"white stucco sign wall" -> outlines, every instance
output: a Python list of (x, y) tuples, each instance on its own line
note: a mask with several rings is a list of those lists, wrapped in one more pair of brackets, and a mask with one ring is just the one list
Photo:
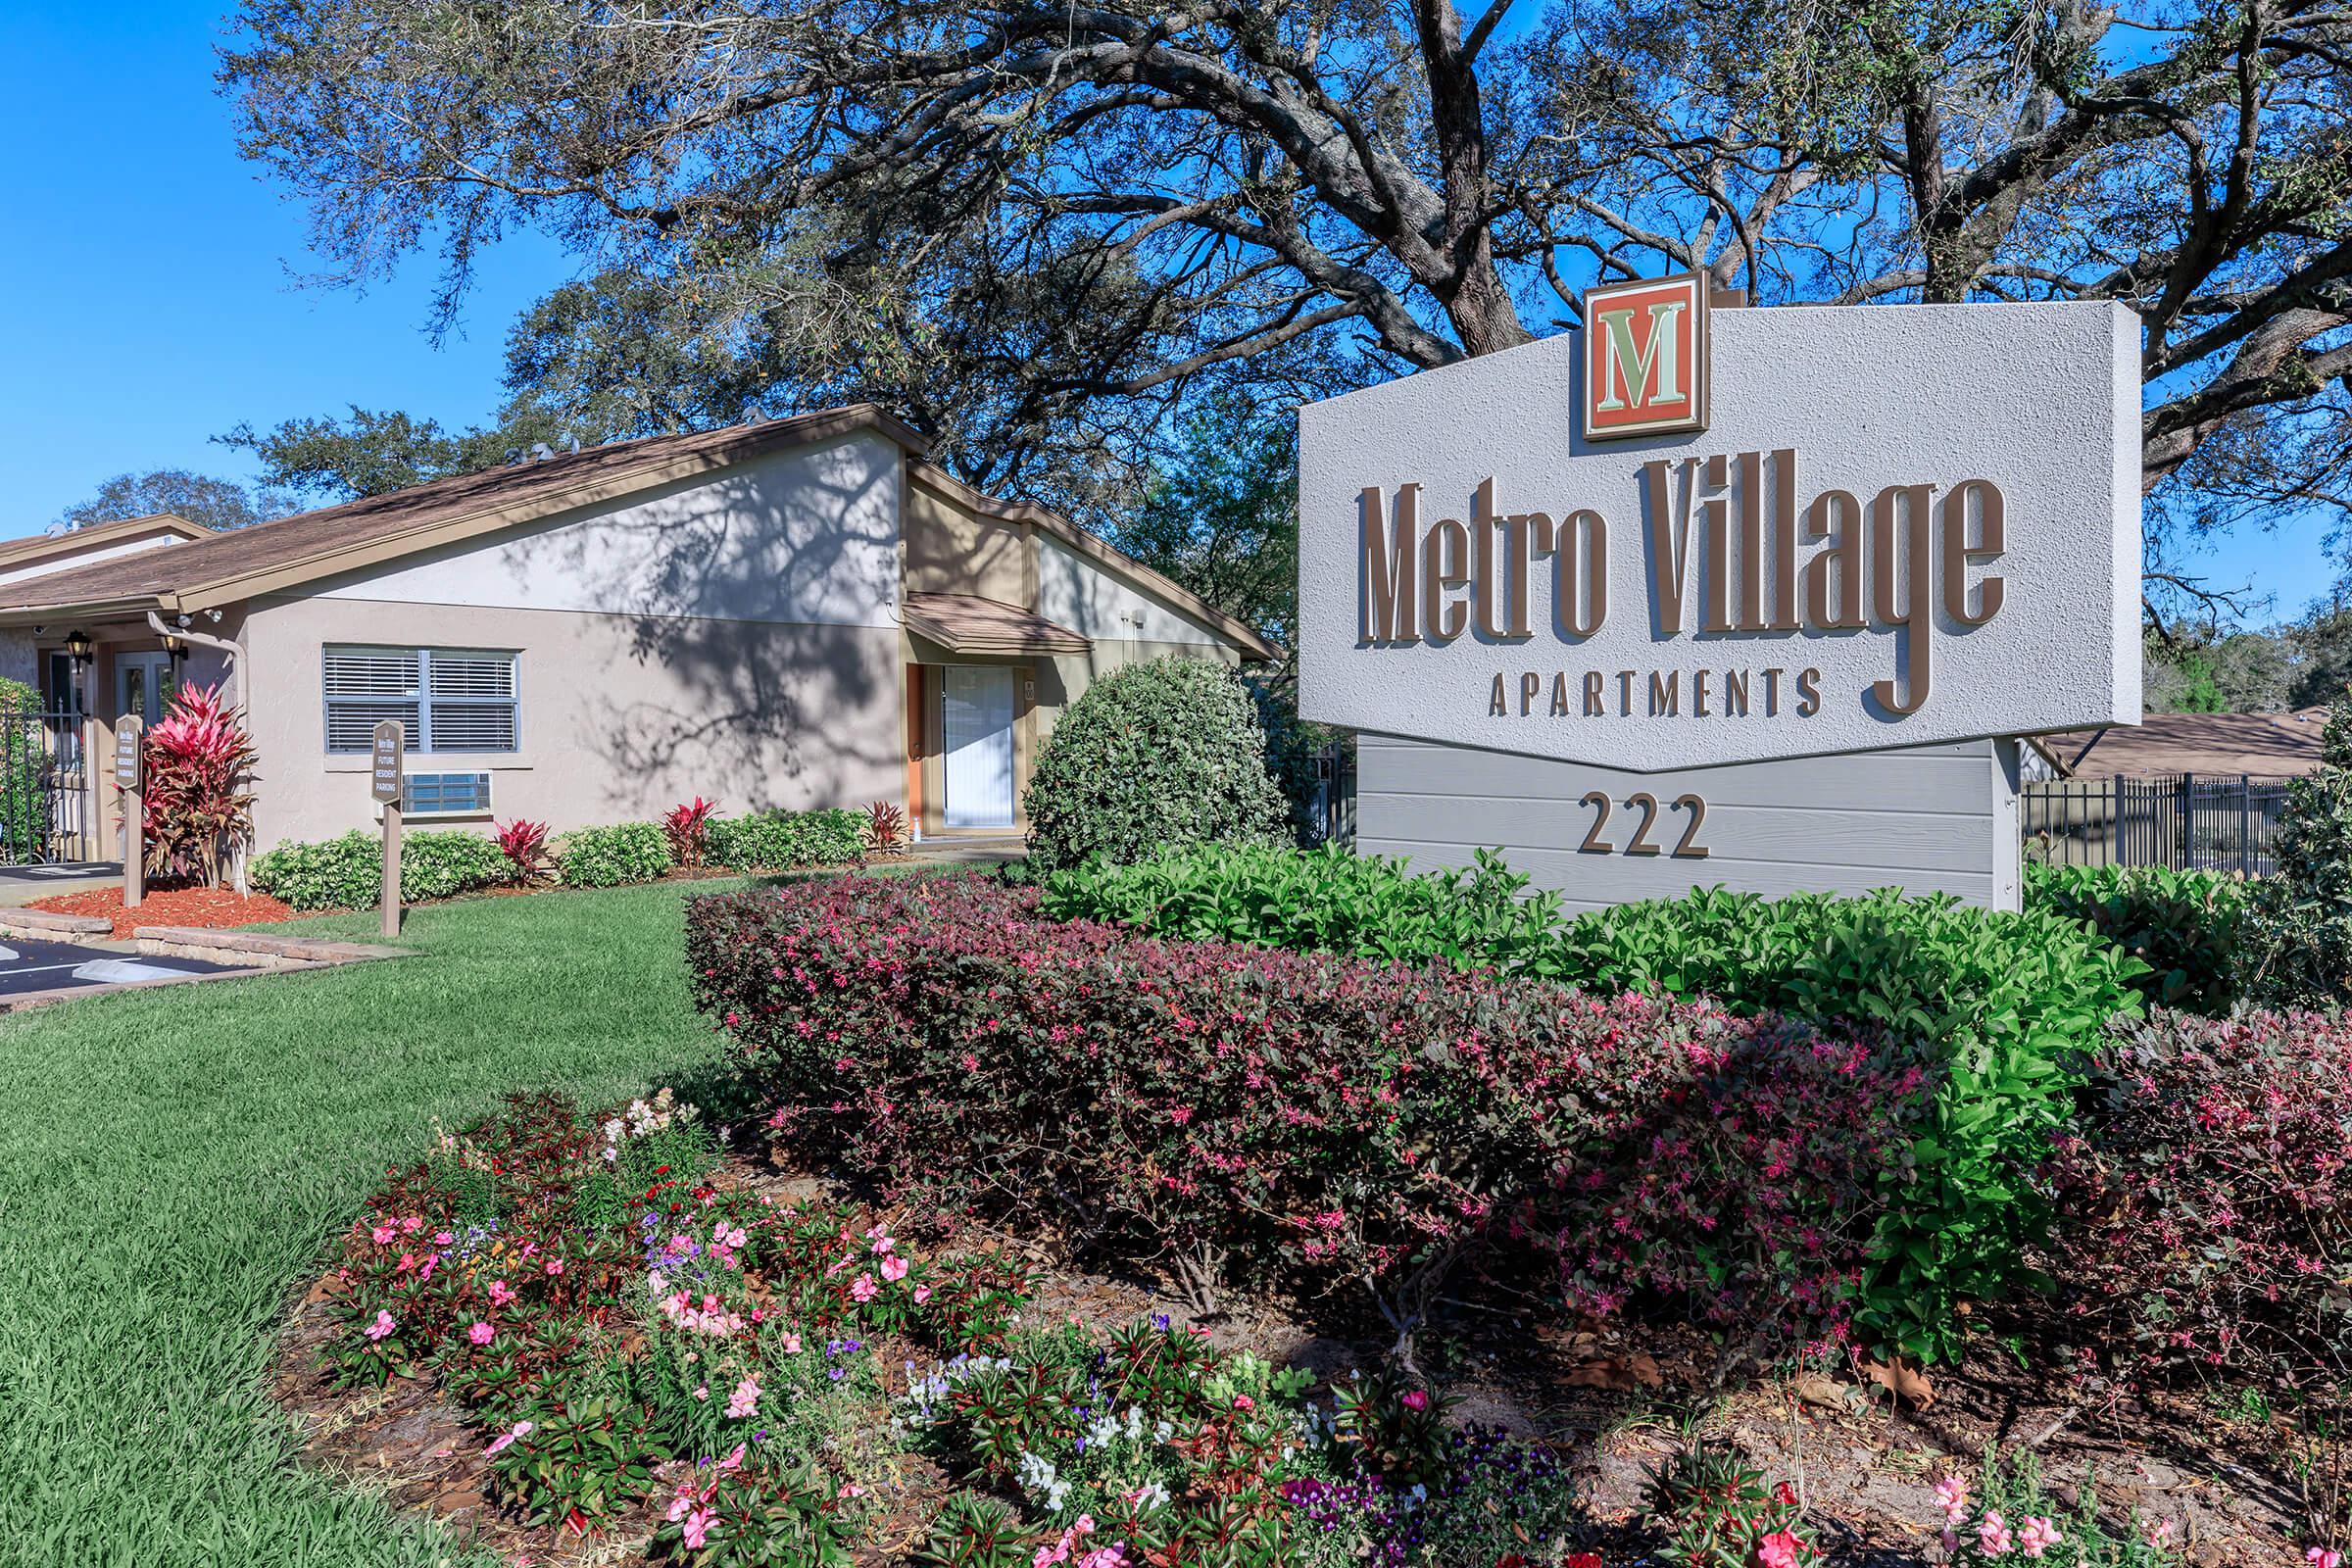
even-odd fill
[(1300, 414), (1300, 710), (1309, 717), (1379, 733), (1651, 773), (2139, 720), (2139, 337), (2130, 312), (2104, 304), (1707, 309), (1702, 285), (1694, 300), (1634, 298), (1605, 332), (1564, 335), (1306, 407)]

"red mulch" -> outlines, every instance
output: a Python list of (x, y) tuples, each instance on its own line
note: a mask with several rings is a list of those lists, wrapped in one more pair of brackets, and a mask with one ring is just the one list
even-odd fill
[(126, 940), (137, 926), (221, 928), (296, 918), (297, 911), (278, 900), (262, 894), (239, 895), (230, 889), (195, 887), (149, 889), (137, 909), (124, 909), (120, 886), (41, 899), (26, 906), (38, 910), (106, 917), (113, 921), (112, 936)]

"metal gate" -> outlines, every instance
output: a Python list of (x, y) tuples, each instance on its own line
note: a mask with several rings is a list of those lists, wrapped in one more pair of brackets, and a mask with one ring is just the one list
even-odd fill
[(97, 829), (91, 801), (82, 715), (69, 711), (0, 707), (0, 865), (67, 863), (96, 858)]
[(2272, 846), (2289, 780), (2180, 774), (2039, 782), (2027, 785), (2021, 800), (2021, 824), (2029, 857), (2056, 863), (2151, 865), (2260, 875), (2276, 870)]

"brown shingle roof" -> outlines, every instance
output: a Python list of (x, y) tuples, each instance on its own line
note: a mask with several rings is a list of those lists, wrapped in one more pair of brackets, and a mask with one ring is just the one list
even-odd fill
[(0, 610), (133, 608), (161, 600), (170, 608), (200, 609), (569, 509), (745, 461), (771, 449), (827, 440), (860, 429), (874, 429), (919, 457), (926, 446), (909, 428), (868, 404), (756, 424), (627, 441), (443, 479), (181, 544), (0, 585)]
[(2287, 713), (2151, 713), (2137, 726), (2117, 726), (2103, 732), (2073, 732), (2043, 737), (2051, 753), (2074, 763), (2071, 775), (2078, 778), (2139, 777), (2187, 773), (2215, 776), (2295, 777), (2315, 770), (2321, 763), (2321, 738), (2328, 710), (2315, 708)]

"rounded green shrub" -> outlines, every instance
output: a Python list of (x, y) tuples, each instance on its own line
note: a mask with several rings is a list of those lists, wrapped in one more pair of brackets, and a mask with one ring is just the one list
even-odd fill
[(1291, 841), (1288, 805), (1266, 765), (1266, 738), (1251, 697), (1231, 670), (1212, 662), (1170, 659), (1125, 666), (1095, 683), (1063, 713), (1038, 754), (1024, 801), (1030, 825), (1029, 854), (1034, 868), (1049, 872), (1099, 857), (1123, 864), (1169, 846), (1197, 843), (1283, 844)]

